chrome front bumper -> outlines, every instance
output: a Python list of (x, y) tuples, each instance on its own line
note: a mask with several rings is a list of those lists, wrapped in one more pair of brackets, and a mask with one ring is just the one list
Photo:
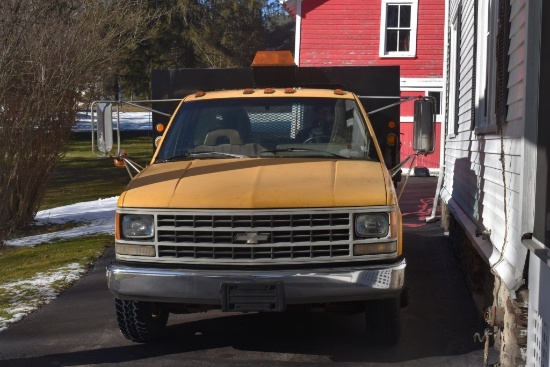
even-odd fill
[(227, 284), (259, 284), (277, 283), (281, 285), (281, 290), (285, 305), (296, 304), (339, 302), (398, 297), (404, 286), (406, 262), (404, 259), (398, 262), (390, 264), (355, 267), (290, 270), (249, 271), (233, 270), (192, 270), (147, 268), (145, 264), (141, 267), (113, 263), (107, 267), (108, 286), (113, 295), (118, 298), (130, 300), (211, 305), (222, 305), (222, 289)]

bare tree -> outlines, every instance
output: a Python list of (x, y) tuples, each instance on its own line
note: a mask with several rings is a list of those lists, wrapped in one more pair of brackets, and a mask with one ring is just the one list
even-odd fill
[(120, 58), (143, 37), (142, 26), (147, 17), (139, 0), (1, 0), (0, 6), (0, 240), (12, 230), (29, 225), (34, 218), (44, 194), (47, 183), (55, 165), (63, 155), (75, 120), (76, 104), (80, 93), (92, 86), (96, 87), (111, 79)]

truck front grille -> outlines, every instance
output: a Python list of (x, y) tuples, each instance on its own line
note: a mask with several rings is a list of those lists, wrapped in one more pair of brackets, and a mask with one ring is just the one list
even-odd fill
[(157, 223), (158, 257), (201, 259), (286, 259), (350, 256), (351, 225), (350, 213), (314, 213), (301, 214), (223, 215), (157, 215)]

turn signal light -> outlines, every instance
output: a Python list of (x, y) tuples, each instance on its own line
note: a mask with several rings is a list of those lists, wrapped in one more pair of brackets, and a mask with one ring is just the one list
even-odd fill
[(384, 243), (373, 243), (359, 244), (355, 244), (353, 248), (353, 255), (356, 256), (368, 255), (388, 253), (392, 253), (397, 251), (397, 243), (394, 241), (390, 242)]
[(137, 245), (127, 244), (115, 243), (115, 249), (116, 253), (122, 255), (142, 256), (155, 257), (155, 247), (152, 245)]

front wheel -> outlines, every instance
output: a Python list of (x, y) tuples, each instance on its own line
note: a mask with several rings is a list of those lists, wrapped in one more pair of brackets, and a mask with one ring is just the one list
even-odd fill
[(124, 300), (116, 298), (115, 301), (116, 314), (118, 323), (120, 330), (124, 337), (132, 341), (140, 343), (152, 342), (160, 338), (167, 323), (169, 313), (156, 303)]
[(387, 299), (373, 300), (366, 302), (366, 329), (367, 341), (375, 343), (393, 345), (399, 341), (401, 334), (401, 325), (400, 310), (401, 306), (400, 297)]

